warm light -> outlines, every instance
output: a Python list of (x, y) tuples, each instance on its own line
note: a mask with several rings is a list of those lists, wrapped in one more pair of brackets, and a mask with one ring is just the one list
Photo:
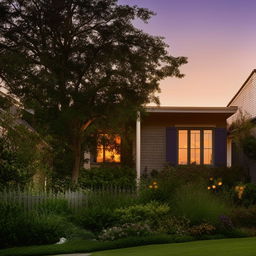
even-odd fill
[(212, 188), (215, 189), (217, 187), (214, 185), (212, 185)]
[(218, 182), (218, 185), (221, 186), (223, 184), (220, 180), (220, 182)]
[(153, 185), (156, 185), (158, 183), (155, 181), (154, 180)]
[(149, 188), (152, 189), (154, 187), (151, 185), (149, 185)]
[(156, 189), (158, 189), (158, 186), (156, 185), (153, 187)]
[(209, 190), (212, 188), (209, 186), (206, 188)]
[(215, 179), (212, 177), (208, 180), (213, 181)]

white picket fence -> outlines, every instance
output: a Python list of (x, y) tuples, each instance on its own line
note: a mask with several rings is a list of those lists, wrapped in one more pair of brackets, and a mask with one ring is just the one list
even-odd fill
[(118, 196), (127, 194), (133, 196), (136, 194), (136, 191), (131, 189), (123, 189), (115, 187), (114, 190), (112, 187), (111, 189), (105, 188), (95, 190), (89, 189), (91, 190), (80, 190), (74, 191), (68, 190), (63, 192), (59, 192), (55, 193), (51, 191), (31, 191), (27, 190), (23, 191), (19, 189), (15, 190), (6, 190), (0, 191), (0, 203), (8, 203), (18, 205), (23, 207), (26, 211), (32, 210), (36, 208), (41, 204), (50, 200), (54, 200), (63, 199), (67, 201), (69, 206), (72, 210), (77, 210), (83, 207), (87, 207), (90, 197), (101, 196), (105, 195), (107, 193)]

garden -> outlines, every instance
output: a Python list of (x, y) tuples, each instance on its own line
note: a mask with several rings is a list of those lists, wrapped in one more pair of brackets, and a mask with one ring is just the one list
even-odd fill
[[(87, 181), (83, 183), (83, 175), (81, 175), (81, 181), (76, 189), (81, 197), (79, 201), (73, 195), (73, 199), (61, 197), (63, 192), (44, 191), (37, 195), (35, 191), (22, 191), (29, 198), (34, 197), (29, 206), (25, 204), (20, 192), (20, 198), (14, 195), (14, 190), (1, 192), (0, 196), (5, 195), (5, 200), (1, 200), (0, 209), (0, 242), (1, 246), (0, 255), (40, 255), (77, 252), (88, 252), (137, 246), (152, 244), (189, 242), (190, 241), (248, 237), (255, 236), (256, 230), (256, 185), (247, 182), (248, 178), (246, 173), (240, 167), (224, 168), (200, 167), (199, 166), (167, 167), (161, 171), (153, 171), (142, 178), (140, 186), (137, 190), (134, 183), (135, 171), (129, 168), (102, 166), (92, 175), (90, 170), (82, 170)], [(112, 173), (116, 183), (111, 185)], [(48, 194), (44, 201), (39, 199)], [(93, 186), (89, 186), (89, 180)], [(130, 180), (130, 188), (127, 187)], [(81, 199), (83, 195), (85, 200)]]

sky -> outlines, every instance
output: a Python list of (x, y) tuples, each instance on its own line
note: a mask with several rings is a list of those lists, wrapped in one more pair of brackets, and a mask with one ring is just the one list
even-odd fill
[(256, 69), (256, 0), (118, 0), (122, 4), (137, 5), (154, 11), (156, 15), (152, 17), (148, 24), (136, 21), (135, 25), (150, 34), (165, 37), (165, 42), (170, 46), (169, 51), (173, 56), (184, 56), (188, 57), (188, 64), (182, 66), (181, 70), (185, 75), (183, 79), (173, 78), (168, 78), (161, 81), (160, 86), (161, 90), (160, 97), (161, 106), (226, 106), (227, 104), (242, 85), (253, 69)]

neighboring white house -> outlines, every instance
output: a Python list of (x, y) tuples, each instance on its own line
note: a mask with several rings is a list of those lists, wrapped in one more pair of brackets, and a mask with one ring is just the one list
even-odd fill
[[(235, 95), (228, 104), (227, 107), (233, 107), (235, 106), (239, 108), (236, 113), (227, 119), (228, 125), (232, 124), (238, 118), (241, 113), (249, 117), (252, 121), (256, 121), (256, 69), (254, 69), (249, 76)], [(232, 141), (228, 138), (228, 152), (229, 166), (237, 162), (237, 161), (242, 162), (243, 165), (247, 165), (249, 169), (252, 180), (256, 182), (256, 165), (255, 161), (250, 160), (245, 157), (242, 157), (242, 161), (238, 156), (234, 147), (232, 150)], [(255, 133), (256, 135), (256, 130)], [(233, 158), (232, 156), (233, 153)]]
[(230, 124), (236, 120), (239, 114), (239, 111), (250, 116), (252, 119), (256, 118), (256, 69), (254, 69), (239, 90), (231, 100), (228, 104), (227, 107), (236, 106), (238, 107), (238, 111), (233, 115), (229, 118), (227, 120), (229, 125)]

